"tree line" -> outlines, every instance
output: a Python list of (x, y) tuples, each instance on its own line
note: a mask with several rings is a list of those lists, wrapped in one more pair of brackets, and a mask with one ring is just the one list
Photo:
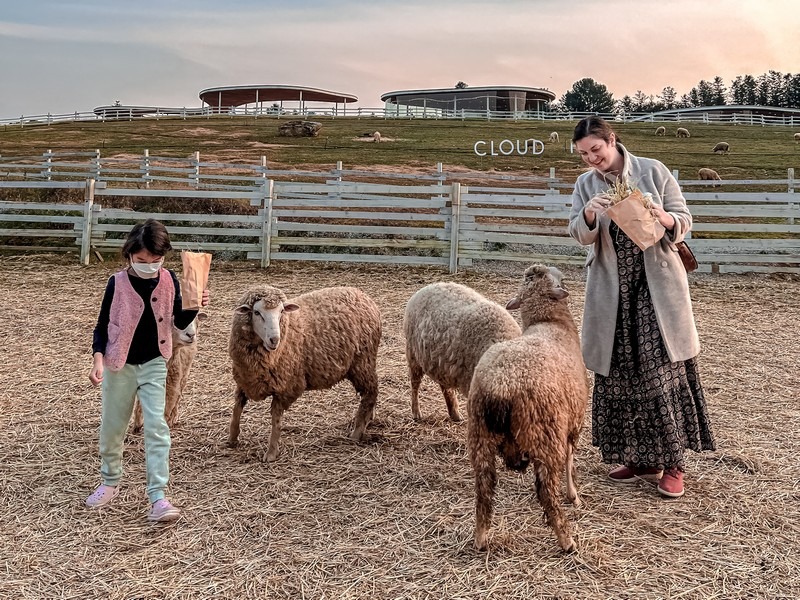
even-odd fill
[(717, 76), (710, 81), (702, 80), (687, 93), (680, 96), (672, 86), (666, 86), (659, 95), (648, 95), (639, 90), (632, 96), (626, 95), (616, 101), (606, 86), (590, 78), (579, 79), (561, 98), (550, 105), (552, 111), (616, 113), (622, 114), (708, 106), (743, 105), (755, 105), (791, 108), (800, 108), (800, 74), (783, 73), (771, 70), (758, 76), (748, 75), (739, 75), (726, 87), (723, 77)]

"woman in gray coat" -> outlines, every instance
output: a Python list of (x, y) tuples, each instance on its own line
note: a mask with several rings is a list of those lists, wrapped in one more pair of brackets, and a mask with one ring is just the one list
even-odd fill
[[(658, 492), (672, 498), (683, 496), (684, 449), (707, 450), (715, 449), (696, 361), (699, 347), (686, 273), (675, 246), (691, 228), (692, 218), (677, 182), (664, 164), (655, 160), (633, 156), (624, 148), (608, 123), (596, 116), (579, 121), (572, 138), (583, 161), (592, 169), (578, 177), (572, 199), (569, 232), (580, 244), (588, 246), (586, 296), (582, 332), (582, 346), (586, 366), (595, 373), (592, 412), (592, 443), (599, 448), (604, 462), (621, 464), (608, 475), (615, 482), (632, 482), (640, 478), (658, 480)], [(604, 213), (612, 201), (604, 194), (618, 178), (653, 196), (652, 212), (667, 232), (656, 244), (643, 251)]]

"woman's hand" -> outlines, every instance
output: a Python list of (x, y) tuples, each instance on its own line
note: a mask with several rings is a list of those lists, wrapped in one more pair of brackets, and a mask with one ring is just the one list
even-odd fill
[(104, 370), (103, 359), (103, 354), (97, 351), (93, 356), (93, 365), (90, 371), (89, 378), (92, 385), (97, 386), (102, 382)]
[(593, 226), (597, 215), (603, 213), (611, 205), (611, 201), (607, 196), (600, 194), (593, 197), (584, 207), (584, 218), (588, 226)]
[(210, 301), (210, 296), (209, 289), (207, 288), (203, 290), (202, 295), (201, 302), (201, 306), (204, 307), (208, 305)]
[(651, 208), (651, 212), (653, 215), (660, 223), (666, 229), (672, 231), (675, 225), (675, 221), (674, 217), (664, 210), (662, 206), (654, 203)]

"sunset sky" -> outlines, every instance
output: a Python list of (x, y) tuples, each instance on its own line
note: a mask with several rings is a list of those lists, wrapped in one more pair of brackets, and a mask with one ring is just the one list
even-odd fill
[(327, 0), (285, 2), (273, 0), (140, 0), (124, 3), (111, 0), (5, 1), (0, 18), (0, 117), (92, 110), (95, 106), (114, 103), (171, 106), (200, 106), (198, 92), (203, 88), (230, 85), (269, 84), (303, 85), (358, 95), (360, 107), (381, 107), (380, 94), (396, 90), (453, 86), (460, 79), (471, 86), (500, 85), (549, 88), (560, 97), (577, 80), (588, 76), (607, 86), (616, 99), (639, 90), (655, 95), (670, 84), (681, 96), (701, 80), (720, 75), (728, 86), (735, 75), (800, 71), (800, 11), (795, 0), (608, 0), (604, 2), (585, 0), (428, 0), (354, 2)]

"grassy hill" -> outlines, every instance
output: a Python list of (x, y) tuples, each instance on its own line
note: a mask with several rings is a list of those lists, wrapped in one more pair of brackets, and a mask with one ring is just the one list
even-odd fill
[[(198, 150), (203, 160), (255, 163), (265, 154), (270, 165), (286, 168), (330, 167), (340, 160), (349, 168), (387, 166), (431, 170), (438, 161), (449, 167), (460, 166), (481, 170), (546, 175), (553, 166), (558, 177), (571, 182), (584, 168), (578, 156), (569, 152), (569, 140), (576, 121), (540, 122), (422, 120), (387, 120), (375, 118), (314, 118), (323, 124), (318, 138), (287, 138), (278, 136), (278, 126), (289, 118), (217, 116), (206, 118), (64, 123), (52, 125), (6, 126), (0, 130), (0, 156), (31, 156), (47, 151), (85, 151), (99, 148), (104, 156), (139, 154), (148, 148), (151, 155), (184, 157)], [(626, 124), (614, 123), (615, 128), (626, 146), (634, 153), (659, 159), (672, 169), (680, 169), (682, 178), (696, 178), (697, 168), (708, 167), (717, 170), (724, 179), (765, 178), (784, 178), (789, 167), (795, 167), (800, 177), (800, 144), (793, 141), (794, 131), (787, 127), (684, 124), (691, 132), (691, 139), (677, 139), (674, 134), (677, 124), (668, 124), (666, 137), (653, 136), (657, 124), (645, 123)], [(561, 141), (555, 144), (546, 143), (542, 155), (479, 157), (473, 151), (477, 140), (491, 141), (537, 139), (546, 142), (551, 131), (558, 131)], [(732, 151), (726, 155), (714, 155), (711, 150), (718, 141), (728, 141)], [(380, 131), (385, 141), (379, 144), (364, 140), (364, 134)]]

